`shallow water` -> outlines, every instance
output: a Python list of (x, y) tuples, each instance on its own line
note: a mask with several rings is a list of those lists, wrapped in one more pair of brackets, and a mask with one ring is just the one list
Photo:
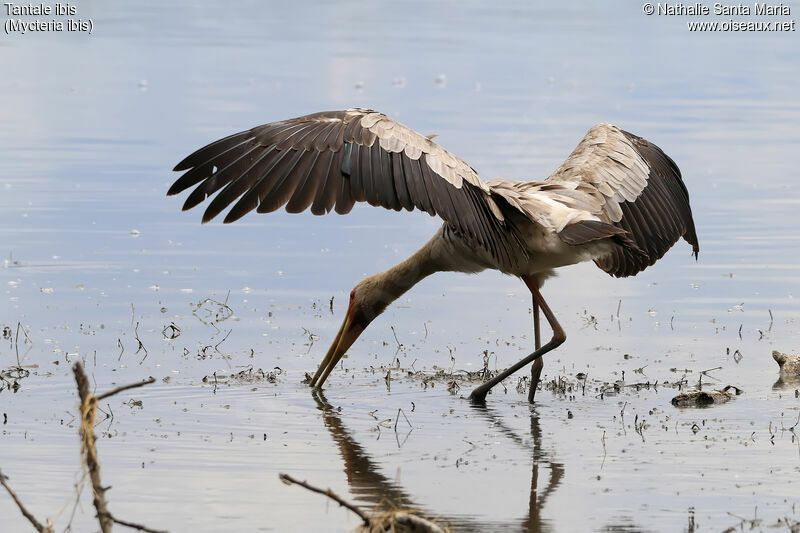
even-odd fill
[[(72, 362), (83, 359), (99, 392), (153, 375), (158, 383), (110, 398), (96, 432), (110, 508), (119, 517), (174, 531), (348, 530), (360, 524), (357, 517), (316, 495), (278, 481), (280, 471), (328, 488), (366, 508), (412, 506), (460, 531), (640, 531), (719, 530), (756, 518), (756, 529), (799, 519), (800, 442), (792, 428), (800, 415), (799, 383), (780, 383), (771, 350), (798, 351), (798, 223), (798, 42), (795, 34), (689, 33), (681, 17), (645, 17), (639, 5), (615, 6), (586, 2), (544, 7), (520, 2), (500, 9), (477, 3), (413, 3), (367, 7), (354, 3), (194, 5), (139, 2), (134, 6), (77, 3), (80, 16), (95, 20), (94, 34), (4, 35), (0, 43), (0, 118), (0, 244), (5, 268), (0, 269), (0, 324), (12, 332), (0, 345), (0, 369), (20, 363), (31, 371), (16, 391), (0, 390), (2, 472), (36, 516), (53, 518), (60, 532), (70, 522), (80, 470)], [(448, 392), (448, 379), (430, 380), (409, 372), (442, 370), (457, 377), (484, 367), (505, 368), (532, 350), (530, 296), (519, 281), (488, 272), (475, 276), (441, 274), (423, 281), (372, 324), (328, 382), (324, 395), (312, 395), (302, 379), (320, 360), (339, 325), (348, 291), (359, 278), (397, 263), (424, 242), (440, 223), (429, 216), (356, 207), (349, 216), (251, 215), (233, 225), (199, 225), (200, 212), (180, 213), (181, 200), (165, 197), (176, 161), (212, 139), (270, 120), (355, 105), (380, 108), (468, 160), (484, 177), (541, 178), (557, 167), (593, 122), (609, 121), (656, 142), (679, 163), (689, 189), (702, 252), (696, 263), (684, 241), (636, 279), (616, 280), (589, 264), (567, 268), (543, 290), (568, 334), (568, 342), (544, 360), (546, 381), (567, 379), (575, 388), (565, 394), (546, 386), (531, 408), (514, 378), (481, 409), (469, 405), (470, 382)], [(669, 402), (679, 389), (693, 389), (701, 381), (712, 388), (733, 385), (745, 391), (726, 405), (705, 409), (676, 409)], [(96, 528), (86, 485), (71, 524), (76, 532)], [(4, 531), (28, 527), (9, 498), (0, 496)], [(221, 307), (206, 298), (227, 304), (234, 315), (215, 322)], [(181, 335), (169, 341), (162, 331), (174, 323)], [(588, 375), (585, 389), (575, 379), (579, 371)], [(254, 372), (230, 381), (226, 376), (250, 369)]]

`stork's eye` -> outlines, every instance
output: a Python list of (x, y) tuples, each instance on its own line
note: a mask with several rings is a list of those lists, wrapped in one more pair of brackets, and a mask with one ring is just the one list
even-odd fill
[(351, 300), (353, 300), (355, 296), (355, 291), (353, 290), (351, 290), (350, 297)]

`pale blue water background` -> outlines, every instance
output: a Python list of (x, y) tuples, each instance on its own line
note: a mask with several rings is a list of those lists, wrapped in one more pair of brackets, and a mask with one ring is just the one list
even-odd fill
[[(0, 433), (0, 466), (31, 511), (65, 529), (72, 511), (72, 487), (81, 477), (74, 417), (76, 397), (68, 362), (84, 358), (100, 391), (153, 374), (159, 383), (110, 400), (115, 419), (97, 427), (110, 507), (117, 516), (172, 531), (347, 530), (360, 521), (320, 496), (278, 482), (281, 471), (335, 491), (367, 507), (384, 498), (440, 517), (458, 530), (608, 531), (679, 531), (689, 528), (690, 507), (699, 526), (716, 532), (757, 516), (763, 529), (780, 519), (799, 520), (800, 443), (788, 429), (800, 413), (795, 384), (781, 389), (771, 349), (798, 352), (798, 209), (800, 44), (795, 33), (688, 33), (684, 17), (645, 17), (638, 3), (305, 3), (77, 3), (77, 17), (94, 20), (94, 35), (36, 34), (0, 36), (0, 255), (9, 262), (0, 272), (0, 326), (25, 325), (34, 345), (19, 344), (23, 365), (36, 365), (17, 393), (0, 391), (0, 410), (9, 416)], [(314, 369), (339, 325), (347, 292), (363, 276), (386, 268), (416, 250), (440, 224), (426, 215), (357, 208), (349, 216), (251, 215), (233, 226), (199, 225), (200, 212), (180, 213), (182, 199), (164, 198), (176, 162), (202, 144), (260, 123), (317, 111), (355, 106), (378, 108), (436, 140), (471, 163), (483, 176), (540, 179), (556, 168), (593, 123), (611, 121), (660, 145), (681, 166), (690, 194), (702, 250), (696, 263), (682, 241), (654, 267), (633, 279), (613, 280), (591, 264), (568, 268), (544, 292), (568, 333), (568, 342), (545, 360), (547, 379), (583, 371), (596, 380), (656, 381), (697, 380), (700, 369), (746, 392), (728, 405), (708, 410), (678, 410), (669, 405), (675, 389), (631, 391), (601, 399), (592, 391), (568, 400), (543, 391), (533, 412), (513, 387), (489, 398), (490, 414), (478, 411), (440, 385), (424, 390), (417, 381), (383, 382), (384, 371), (362, 372), (395, 361), (393, 329), (407, 349), (399, 354), (404, 367), (478, 369), (486, 349), (493, 351), (491, 366), (506, 367), (531, 350), (530, 300), (521, 282), (492, 273), (471, 276), (442, 274), (424, 281), (372, 325), (328, 383), (327, 398), (338, 410), (336, 420), (324, 419), (301, 378)], [(212, 388), (201, 377), (248, 367), (285, 370), (277, 382)], [(227, 298), (236, 315), (215, 329), (196, 320), (189, 303)], [(96, 528), (87, 486), (72, 525), (77, 532)], [(4, 532), (28, 528), (9, 498), (0, 494)], [(391, 428), (400, 407), (415, 427), (409, 435)], [(15, 365), (14, 344), (3, 340), (0, 367)], [(182, 336), (167, 343), (160, 331), (172, 321), (182, 328)], [(135, 322), (149, 356), (136, 353)], [(636, 416), (650, 424), (641, 437), (633, 427)], [(312, 347), (303, 327), (320, 337)]]

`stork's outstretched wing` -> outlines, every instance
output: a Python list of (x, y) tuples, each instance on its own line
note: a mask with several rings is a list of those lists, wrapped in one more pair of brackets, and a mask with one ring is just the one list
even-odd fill
[(520, 248), (518, 239), (492, 198), (489, 188), (468, 164), (429, 139), (380, 113), (364, 109), (350, 109), (345, 111), (323, 112), (264, 125), (221, 139), (189, 155), (175, 167), (175, 171), (187, 170), (170, 188), (168, 194), (174, 195), (196, 185), (183, 206), (184, 211), (191, 208), (218, 192), (205, 211), (203, 221), (208, 221), (233, 204), (224, 221), (232, 222), (254, 209), (261, 213), (274, 211), (284, 205), (289, 213), (302, 212), (310, 206), (312, 214), (319, 215), (335, 210), (339, 214), (349, 213), (355, 202), (365, 201), (370, 204), (396, 210), (417, 208), (433, 215), (438, 215), (459, 232), (469, 237), (506, 264), (513, 264)]
[(625, 230), (641, 251), (629, 246), (616, 245), (610, 254), (595, 261), (600, 268), (617, 277), (633, 275), (658, 261), (681, 236), (692, 246), (696, 258), (699, 248), (687, 191), (678, 168), (672, 159), (653, 143), (608, 124), (599, 124), (592, 127), (565, 162), (542, 184), (555, 186), (553, 193), (563, 198), (573, 197), (576, 204), (593, 205), (593, 212), (600, 220)]

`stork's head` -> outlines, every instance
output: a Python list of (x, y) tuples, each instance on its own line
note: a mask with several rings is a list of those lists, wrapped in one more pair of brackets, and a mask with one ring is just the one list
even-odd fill
[(396, 291), (386, 285), (387, 277), (377, 274), (364, 279), (358, 283), (350, 293), (348, 308), (340, 330), (335, 337), (327, 354), (321, 363), (311, 383), (312, 386), (321, 387), (331, 372), (352, 345), (371, 322), (385, 310), (387, 306), (399, 296)]

